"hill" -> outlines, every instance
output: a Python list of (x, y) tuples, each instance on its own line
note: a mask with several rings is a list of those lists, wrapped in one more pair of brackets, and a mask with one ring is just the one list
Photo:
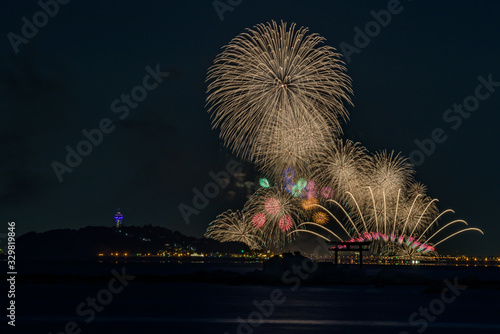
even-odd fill
[(229, 253), (241, 252), (242, 249), (248, 252), (248, 247), (241, 243), (222, 243), (211, 239), (188, 237), (178, 232), (157, 226), (147, 225), (139, 227), (131, 226), (123, 228), (90, 226), (76, 230), (72, 229), (58, 229), (41, 233), (30, 232), (19, 237), (16, 241), (16, 255), (19, 260), (93, 260), (101, 253), (108, 255), (113, 252), (128, 253), (128, 254), (147, 253), (155, 254), (160, 251), (168, 251), (199, 252), (208, 253), (212, 252)]

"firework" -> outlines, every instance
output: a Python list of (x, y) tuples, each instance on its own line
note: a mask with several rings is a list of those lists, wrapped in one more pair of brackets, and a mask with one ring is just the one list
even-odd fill
[(305, 210), (311, 210), (315, 208), (319, 203), (317, 198), (308, 198), (302, 201), (302, 208)]
[(373, 189), (377, 196), (384, 196), (387, 198), (394, 198), (400, 189), (406, 190), (407, 186), (411, 183), (414, 172), (411, 165), (406, 157), (401, 156), (400, 153), (396, 154), (392, 151), (389, 153), (385, 151), (375, 153), (370, 160), (368, 171), (369, 182), (368, 186)]
[(311, 199), (317, 197), (316, 183), (312, 180), (308, 180), (305, 188), (306, 190), (306, 194), (307, 198)]
[(250, 249), (260, 249), (263, 241), (260, 235), (260, 231), (254, 228), (251, 223), (250, 217), (246, 212), (228, 210), (217, 217), (217, 219), (210, 224), (205, 235), (206, 238), (211, 238), (223, 242), (242, 242), (248, 245)]
[[(304, 177), (299, 177), (296, 182), (294, 177), (295, 173), (290, 167), (285, 169), (282, 180), (285, 191), (291, 194), (295, 197), (304, 198), (316, 198), (317, 194), (315, 182), (309, 179), (309, 180)], [(301, 173), (298, 175), (306, 175), (306, 173)]]
[(424, 184), (420, 182), (412, 182), (407, 188), (407, 194), (411, 197), (415, 196), (419, 194), (426, 194), (427, 192), (427, 186)]
[(288, 167), (284, 169), (282, 176), (285, 183), (287, 182), (291, 182), (295, 176), (295, 171), (289, 165)]
[[(335, 139), (341, 132), (340, 122), (349, 118), (343, 103), (351, 104), (350, 78), (345, 74), (344, 64), (333, 48), (323, 45), (324, 39), (316, 34), (309, 34), (307, 28), (296, 28), (295, 24), (271, 23), (258, 25), (235, 37), (218, 56), (207, 74), (208, 88), (207, 104), (213, 128), (218, 128), (224, 144), (241, 157), (252, 161), (275, 185), (263, 178), (258, 181), (261, 187), (245, 205), (244, 212), (227, 211), (210, 224), (206, 236), (223, 241), (241, 241), (253, 248), (263, 247), (281, 249), (297, 233), (306, 232), (330, 241), (331, 235), (339, 240), (358, 241), (371, 241), (373, 253), (408, 257), (421, 254), (434, 254), (437, 245), (465, 231), (482, 231), (476, 228), (466, 228), (431, 243), (437, 235), (450, 226), (467, 222), (455, 219), (430, 236), (442, 216), (453, 210), (438, 211), (436, 204), (438, 200), (427, 197), (425, 185), (413, 181), (414, 170), (408, 160), (398, 153), (383, 151), (370, 156), (362, 145), (348, 140)], [(345, 237), (341, 238), (325, 226), (330, 219)], [(327, 204), (335, 206), (335, 216), (326, 208)], [(312, 221), (300, 221), (303, 217), (312, 218)]]
[(266, 248), (276, 248), (281, 249), (287, 242), (291, 241), (285, 232), (296, 228), (296, 224), (299, 218), (299, 201), (281, 187), (275, 186), (268, 188), (261, 188), (254, 194), (253, 194), (245, 205), (245, 209), (253, 219), (254, 226), (261, 225), (260, 230), (262, 233)]
[(272, 197), (269, 197), (265, 199), (264, 204), (265, 209), (267, 213), (273, 216), (274, 216), (280, 212), (280, 204), (278, 200), (276, 198)]
[(313, 163), (311, 168), (313, 172), (318, 178), (318, 184), (322, 187), (326, 187), (334, 190), (336, 194), (346, 197), (348, 192), (355, 193), (362, 188), (367, 181), (366, 176), (368, 168), (368, 156), (364, 147), (359, 144), (348, 140), (344, 141), (340, 139), (335, 139), (330, 148), (321, 152), (317, 159)]
[(265, 178), (261, 178), (259, 181), (260, 186), (264, 188), (269, 188), (270, 186), (269, 181)]
[(301, 115), (288, 118), (278, 119), (269, 124), (259, 132), (255, 140), (255, 145), (253, 149), (254, 160), (257, 167), (263, 172), (270, 175), (278, 176), (285, 167), (292, 167), (297, 173), (301, 174), (305, 173), (313, 158), (321, 153), (329, 143), (334, 135), (326, 120), (317, 116)]
[(329, 187), (323, 187), (320, 192), (322, 197), (326, 199), (332, 198), (334, 194), (334, 191)]
[(294, 224), (292, 218), (288, 215), (283, 215), (285, 216), (281, 217), (278, 224), (281, 231), (285, 232), (290, 230)]
[[(342, 222), (323, 206), (305, 200), (301, 203), (305, 209), (314, 207), (321, 208), (324, 212), (319, 211), (312, 215), (314, 223), (310, 222), (299, 224), (297, 229), (293, 230), (290, 234), (305, 232), (317, 235), (328, 241), (332, 241), (323, 234), (309, 230), (312, 227), (316, 227), (334, 236), (338, 239), (353, 242), (372, 241), (371, 251), (380, 255), (410, 257), (424, 255), (434, 255), (436, 246), (452, 237), (467, 231), (476, 231), (484, 234), (479, 228), (466, 228), (448, 235), (437, 242), (429, 243), (439, 234), (450, 226), (461, 223), (468, 225), (464, 220), (455, 220), (443, 226), (433, 234), (429, 236), (431, 230), (445, 213), (454, 211), (449, 209), (439, 213), (436, 205), (437, 199), (431, 199), (424, 194), (405, 193), (403, 200), (399, 201), (400, 189), (398, 193), (398, 199), (395, 207), (377, 207), (376, 202), (372, 208), (358, 205), (356, 198), (352, 197), (358, 211), (357, 215), (348, 212), (353, 209), (349, 207), (344, 208), (340, 203), (332, 199), (327, 201), (334, 204), (346, 215), (346, 221)], [(323, 226), (327, 223), (328, 213), (345, 232), (346, 238), (342, 239), (332, 231)], [(418, 188), (422, 190), (422, 185), (410, 186), (410, 189)], [(355, 222), (352, 217), (360, 217), (360, 222)], [(394, 203), (386, 201), (385, 205), (391, 205)], [(375, 223), (369, 220), (375, 218)]]
[(319, 212), (314, 213), (312, 217), (314, 222), (321, 225), (326, 225), (328, 222), (328, 215), (324, 212), (319, 211)]
[(395, 218), (399, 220), (396, 225), (402, 226), (402, 230), (407, 233), (413, 234), (414, 233), (420, 233), (431, 224), (434, 219), (440, 214), (436, 204), (437, 199), (432, 199), (424, 194), (416, 194), (412, 191), (399, 205), (398, 211), (401, 213)]
[[(273, 158), (268, 158), (265, 151), (259, 147), (269, 142), (272, 157), (276, 157), (276, 151), (287, 155), (284, 161), (293, 160), (300, 162), (305, 159), (300, 155), (305, 153), (310, 156), (310, 151), (322, 145), (320, 137), (341, 132), (339, 119), (347, 119), (348, 115), (343, 103), (351, 104), (350, 96), (352, 92), (349, 78), (345, 73), (344, 65), (334, 48), (323, 45), (324, 39), (317, 34), (308, 34), (308, 29), (303, 27), (298, 29), (292, 23), (288, 28), (286, 23), (260, 24), (235, 37), (216, 58), (215, 63), (209, 70), (207, 77), (209, 81), (207, 103), (214, 128), (220, 128), (220, 135), (225, 145), (242, 157), (257, 161), (266, 169)], [(298, 138), (302, 143), (296, 148), (291, 146)]]
[(266, 217), (264, 213), (257, 213), (257, 214), (253, 216), (252, 221), (253, 226), (257, 228), (259, 228), (263, 227), (266, 221)]

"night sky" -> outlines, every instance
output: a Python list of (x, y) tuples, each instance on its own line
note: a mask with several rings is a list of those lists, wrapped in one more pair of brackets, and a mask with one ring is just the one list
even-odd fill
[[(62, 228), (78, 228), (90, 225), (113, 225), (113, 214), (121, 207), (127, 225), (156, 225), (199, 237), (216, 215), (228, 209), (241, 209), (246, 194), (257, 176), (249, 164), (243, 164), (243, 173), (186, 224), (178, 208), (181, 203), (192, 206), (193, 188), (202, 189), (211, 179), (208, 173), (225, 170), (227, 162), (235, 158), (221, 143), (205, 108), (207, 70), (222, 47), (246, 28), (273, 20), (297, 23), (325, 37), (330, 46), (351, 51), (346, 57), (348, 72), (353, 81), (354, 107), (349, 107), (350, 121), (343, 126), (346, 138), (359, 141), (371, 151), (386, 149), (400, 151), (407, 157), (418, 148), (415, 141), (430, 138), (434, 130), (441, 127), (441, 141), (416, 169), (416, 178), (427, 185), (429, 195), (440, 200), (439, 209), (453, 208), (456, 214), (445, 216), (444, 222), (463, 218), (472, 226), (481, 228), (486, 234), (467, 233), (440, 245), (440, 253), (484, 255), (500, 255), (498, 205), (500, 184), (497, 165), (500, 86), (499, 4), (492, 1), (401, 1), (387, 26), (373, 32), (368, 44), (355, 39), (357, 26), (362, 31), (374, 18), (370, 12), (386, 9), (393, 1), (234, 1), (220, 19), (212, 1), (74, 1), (59, 6), (58, 12), (30, 38), (16, 44), (17, 53), (9, 39), (9, 32), (22, 37), (23, 16), (33, 23), (33, 15), (42, 9), (35, 1), (2, 2), (0, 28), (3, 40), (0, 44), (0, 221), (16, 221), (18, 234)], [(111, 120), (101, 142), (69, 173), (63, 173), (61, 183), (53, 170), (53, 161), (65, 164), (68, 146), (74, 149), (85, 137), (81, 131), (96, 129), (104, 118)], [(163, 76), (142, 101), (126, 115), (111, 108), (113, 102), (142, 83), (149, 67), (153, 72), (158, 65)], [(469, 103), (480, 102), (471, 113), (447, 111), (465, 100)], [(494, 83), (478, 90), (484, 100), (475, 100), (476, 88), (482, 82), (479, 76)], [(121, 101), (116, 107), (127, 105)]]

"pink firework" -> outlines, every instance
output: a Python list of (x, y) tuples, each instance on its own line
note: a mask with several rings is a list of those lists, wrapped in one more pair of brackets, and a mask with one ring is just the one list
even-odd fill
[(268, 213), (273, 215), (277, 214), (280, 210), (280, 205), (278, 201), (274, 198), (270, 197), (266, 199), (264, 204), (265, 208)]
[(279, 221), (279, 225), (280, 229), (284, 232), (290, 230), (293, 224), (292, 218), (288, 215), (284, 215)]
[(317, 196), (316, 185), (314, 181), (310, 180), (308, 180), (305, 188), (307, 192), (306, 194), (307, 198), (314, 198)]
[(252, 225), (257, 228), (260, 228), (265, 224), (266, 220), (265, 214), (261, 213), (257, 213), (252, 219)]
[(321, 195), (326, 199), (331, 198), (333, 195), (333, 190), (329, 187), (324, 187), (321, 191)]
[(423, 253), (425, 254), (426, 253), (433, 251), (435, 251), (435, 248), (429, 245), (426, 245), (426, 248)]

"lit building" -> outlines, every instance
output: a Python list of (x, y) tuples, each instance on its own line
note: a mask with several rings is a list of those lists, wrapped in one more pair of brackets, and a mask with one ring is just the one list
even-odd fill
[(123, 216), (120, 211), (120, 209), (118, 209), (118, 210), (114, 217), (115, 219), (115, 224), (116, 228), (121, 228), (122, 226)]

